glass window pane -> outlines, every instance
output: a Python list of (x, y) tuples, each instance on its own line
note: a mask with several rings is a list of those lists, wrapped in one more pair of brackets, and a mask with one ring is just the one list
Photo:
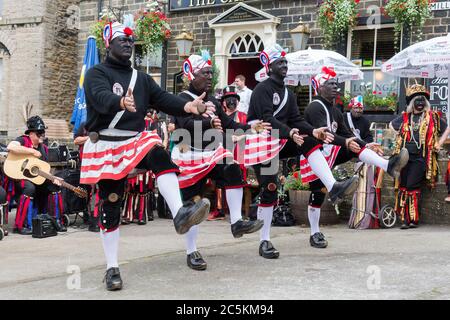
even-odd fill
[(142, 48), (142, 45), (135, 45), (134, 66), (137, 70), (147, 73), (160, 73), (162, 65), (162, 47), (158, 49), (154, 52), (149, 55), (144, 55)]
[(384, 29), (379, 29), (377, 33), (377, 40), (376, 61), (375, 66), (380, 68), (382, 64), (391, 58), (395, 55), (394, 36), (394, 28), (386, 28)]
[(357, 30), (353, 31), (352, 44), (351, 59), (354, 63), (363, 67), (373, 67), (374, 63), (373, 58), (374, 52), (375, 30)]
[(398, 94), (399, 84), (399, 78), (395, 76), (389, 75), (378, 70), (376, 71), (375, 72), (375, 80), (376, 84), (374, 90), (377, 91), (377, 94), (382, 96), (386, 96), (392, 93), (394, 93)]
[(364, 77), (362, 80), (359, 80), (351, 81), (351, 87), (350, 92), (352, 96), (360, 95), (364, 95), (365, 91), (366, 93), (366, 88), (367, 86), (367, 90), (373, 90), (373, 77), (374, 71), (370, 70), (371, 71), (363, 71)]

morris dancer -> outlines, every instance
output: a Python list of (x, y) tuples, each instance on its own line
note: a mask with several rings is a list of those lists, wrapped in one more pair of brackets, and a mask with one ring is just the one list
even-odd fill
[[(406, 148), (409, 155), (409, 160), (400, 177), (399, 190), (397, 196), (395, 208), (402, 221), (401, 229), (416, 228), (419, 222), (419, 202), (421, 193), (420, 189), (425, 180), (431, 187), (435, 187), (436, 179), (438, 173), (437, 152), (445, 141), (450, 131), (443, 135), (444, 131), (446, 131), (447, 125), (438, 112), (432, 111), (429, 101), (430, 95), (424, 86), (416, 84), (406, 89), (406, 98), (407, 108), (405, 112), (391, 122), (391, 126), (398, 132), (394, 154), (398, 154), (401, 148)], [(440, 134), (443, 137), (439, 140)]]
[[(405, 148), (397, 155), (392, 157), (388, 160), (384, 159), (375, 152), (366, 147), (367, 143), (356, 137), (352, 134), (345, 124), (342, 113), (333, 105), (334, 100), (337, 94), (337, 88), (336, 73), (331, 69), (324, 67), (320, 73), (312, 79), (313, 85), (317, 95), (305, 110), (305, 119), (315, 128), (327, 127), (329, 131), (333, 133), (335, 138), (332, 145), (324, 145), (323, 152), (327, 158), (330, 169), (335, 165), (344, 163), (354, 158), (358, 158), (361, 161), (369, 165), (373, 165), (382, 169), (392, 176), (398, 177), (402, 168), (408, 163), (408, 153)], [(311, 174), (308, 162), (303, 159), (301, 171), (302, 173), (302, 180), (310, 184), (311, 193), (308, 211), (308, 216), (311, 228), (311, 233), (310, 242), (311, 246), (318, 248), (323, 248), (327, 247), (328, 243), (319, 228), (320, 210), (325, 198), (325, 194), (323, 191), (324, 184), (316, 176)], [(314, 172), (317, 175), (316, 169)]]
[[(273, 216), (273, 209), (278, 200), (277, 189), (278, 162), (274, 172), (267, 172), (270, 165), (266, 163), (279, 155), (280, 159), (295, 157), (301, 154), (305, 155), (314, 171), (324, 183), (330, 193), (330, 198), (334, 203), (344, 196), (353, 193), (357, 185), (357, 177), (352, 178), (344, 182), (336, 182), (326, 161), (319, 149), (321, 146), (316, 138), (329, 143), (333, 140), (332, 134), (326, 132), (326, 128), (315, 129), (305, 121), (300, 115), (295, 94), (286, 87), (284, 83), (288, 69), (288, 63), (285, 57), (286, 52), (278, 44), (262, 52), (260, 56), (261, 62), (266, 68), (269, 78), (255, 87), (251, 98), (248, 119), (249, 123), (257, 119), (261, 119), (271, 124), (272, 128), (278, 130), (280, 141), (272, 134), (273, 140), (267, 140), (268, 149), (264, 147), (258, 139), (248, 138), (246, 142), (245, 159), (246, 165), (255, 165), (255, 170), (261, 190), (259, 197), (258, 212), (258, 219), (264, 220), (264, 226), (261, 230), (259, 252), (260, 256), (269, 259), (275, 259), (279, 257), (279, 251), (275, 249), (270, 240), (270, 229)], [(250, 146), (257, 145), (254, 149)]]
[[(180, 184), (184, 200), (188, 201), (201, 194), (204, 186), (208, 178), (215, 180), (217, 188), (225, 189), (225, 194), (230, 213), (231, 233), (237, 239), (245, 234), (254, 232), (260, 229), (264, 223), (260, 220), (252, 221), (246, 221), (242, 219), (243, 182), (241, 169), (238, 164), (233, 163), (233, 154), (223, 147), (226, 138), (232, 138), (224, 135), (223, 130), (229, 129), (233, 135), (236, 130), (246, 131), (252, 127), (236, 122), (225, 114), (220, 104), (211, 94), (207, 94), (211, 89), (213, 73), (209, 52), (202, 50), (202, 56), (192, 55), (184, 62), (183, 71), (190, 81), (188, 90), (180, 93), (180, 97), (191, 101), (206, 94), (205, 101), (215, 106), (216, 113), (211, 114), (211, 119), (204, 119), (194, 115), (183, 118), (176, 117), (176, 134), (181, 128), (187, 130), (192, 141), (178, 143), (172, 151), (172, 159), (181, 167)], [(198, 231), (198, 226), (193, 226), (186, 235), (187, 255), (187, 265), (194, 270), (203, 270), (207, 269), (207, 264), (197, 249), (196, 242)], [(253, 128), (259, 125), (266, 125), (259, 122), (254, 124)], [(214, 137), (214, 143), (210, 140), (208, 136)], [(227, 162), (226, 158), (230, 158)]]
[(184, 234), (192, 227), (205, 219), (209, 210), (209, 202), (206, 198), (195, 204), (182, 204), (177, 176), (178, 168), (170, 159), (169, 155), (161, 145), (161, 140), (156, 133), (145, 131), (145, 117), (148, 105), (156, 105), (164, 113), (180, 116), (187, 116), (192, 113), (199, 114), (207, 109), (202, 100), (205, 96), (201, 96), (189, 103), (162, 90), (149, 75), (139, 72), (131, 67), (131, 58), (135, 41), (131, 29), (117, 22), (106, 26), (103, 35), (109, 53), (105, 62), (97, 65), (87, 72), (84, 85), (86, 94), (87, 114), (86, 126), (90, 138), (84, 145), (80, 182), (84, 184), (98, 184), (100, 201), (100, 220), (101, 234), (107, 265), (105, 278), (107, 290), (121, 290), (122, 284), (118, 263), (119, 228), (121, 213), (121, 207), (127, 175), (135, 168), (150, 170), (155, 174), (160, 192), (166, 200), (174, 218), (173, 222), (177, 233)]

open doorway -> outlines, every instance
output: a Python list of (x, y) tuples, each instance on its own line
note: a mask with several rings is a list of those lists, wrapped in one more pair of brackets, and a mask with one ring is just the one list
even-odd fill
[(245, 76), (246, 80), (246, 86), (253, 90), (258, 83), (255, 79), (255, 73), (262, 68), (259, 58), (242, 58), (238, 59), (229, 59), (228, 76), (228, 84), (232, 84), (234, 82), (236, 75), (241, 75)]

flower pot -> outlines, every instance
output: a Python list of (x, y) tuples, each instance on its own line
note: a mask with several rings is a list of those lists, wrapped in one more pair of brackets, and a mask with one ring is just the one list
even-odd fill
[[(310, 191), (300, 190), (289, 190), (290, 203), (291, 209), (296, 221), (297, 225), (309, 225), (308, 216), (308, 207), (310, 195)], [(320, 220), (320, 224), (325, 225), (329, 225), (341, 223), (340, 222), (339, 218), (334, 208), (328, 200), (326, 195), (326, 199), (323, 204), (321, 210)]]

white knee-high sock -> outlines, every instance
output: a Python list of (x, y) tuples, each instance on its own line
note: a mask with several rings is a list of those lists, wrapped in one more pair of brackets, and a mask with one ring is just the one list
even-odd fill
[(197, 251), (196, 243), (198, 235), (199, 230), (199, 226), (197, 225), (193, 225), (186, 234), (185, 236), (186, 244), (186, 250), (187, 254), (189, 254), (195, 251)]
[(178, 211), (183, 205), (180, 192), (178, 179), (175, 173), (168, 173), (162, 175), (157, 178), (158, 189), (160, 193), (166, 201), (171, 211), (173, 218), (177, 215)]
[(385, 159), (380, 156), (375, 152), (367, 148), (365, 148), (359, 155), (359, 159), (363, 162), (370, 165), (374, 165), (379, 168), (383, 169), (383, 170), (387, 172), (389, 160)]
[(265, 240), (270, 241), (270, 231), (273, 215), (273, 206), (269, 207), (258, 207), (257, 216), (258, 219), (263, 221), (265, 223), (264, 224), (260, 231), (260, 241), (264, 241)]
[(320, 218), (320, 214), (321, 210), (320, 208), (316, 208), (309, 206), (308, 207), (308, 219), (309, 219), (311, 235), (313, 235), (318, 232), (320, 232), (319, 224)]
[(311, 153), (307, 159), (311, 168), (316, 176), (320, 179), (327, 189), (330, 192), (333, 186), (336, 181), (327, 162), (324, 157), (320, 150), (316, 150)]
[(227, 189), (226, 192), (226, 198), (229, 209), (230, 215), (230, 220), (231, 224), (233, 224), (239, 220), (242, 219), (242, 206), (243, 192), (243, 188), (238, 188), (240, 189)]
[(106, 233), (102, 231), (100, 231), (100, 235), (103, 243), (103, 247), (107, 263), (107, 269), (120, 266), (118, 264), (118, 250), (120, 234), (119, 229), (114, 230), (116, 231)]

